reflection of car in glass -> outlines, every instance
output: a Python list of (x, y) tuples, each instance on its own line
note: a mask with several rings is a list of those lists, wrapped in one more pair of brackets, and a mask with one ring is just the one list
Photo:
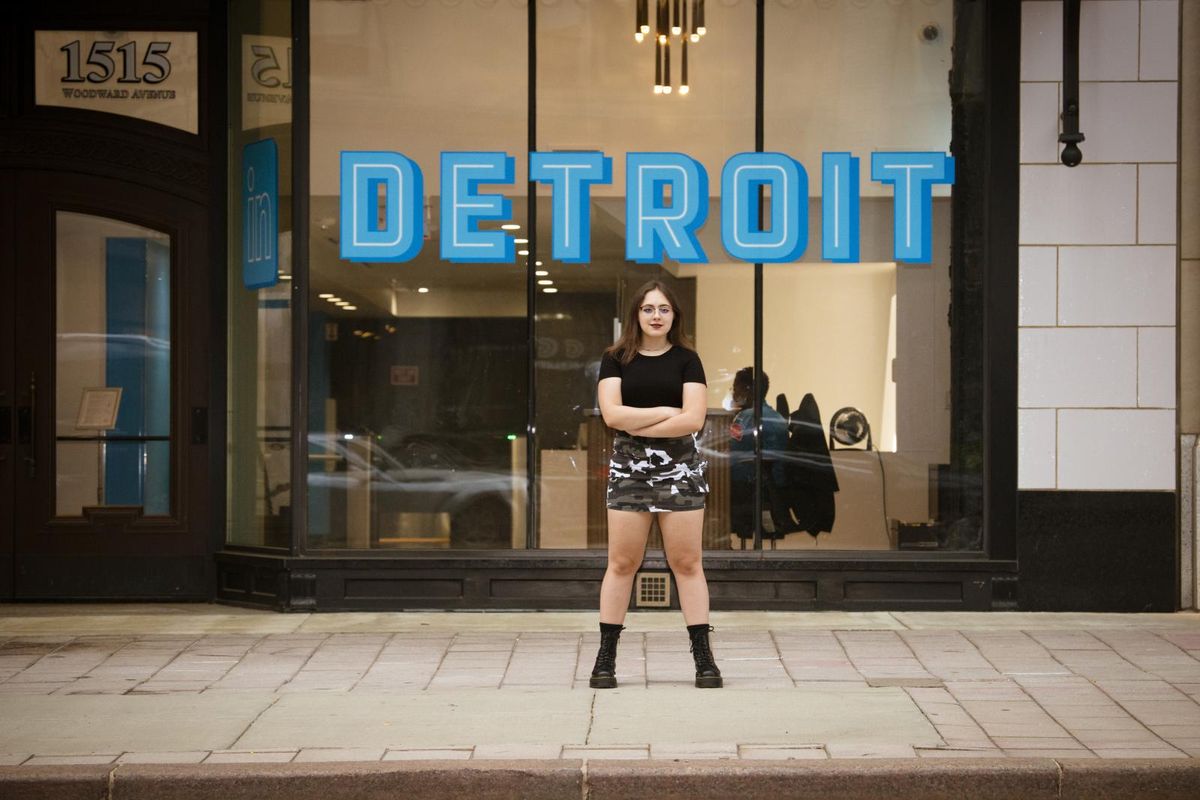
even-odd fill
[[(346, 433), (336, 434), (309, 434), (310, 456), (317, 460), (331, 461), (336, 465), (332, 471), (311, 471), (307, 477), (310, 491), (323, 489), (347, 494), (362, 493), (369, 499), (371, 540), (375, 545), (381, 537), (381, 526), (403, 514), (448, 514), (450, 546), (456, 548), (510, 548), (512, 544), (512, 509), (514, 498), (525, 496), (524, 475), (514, 477), (510, 470), (483, 466), (450, 444), (431, 437), (413, 437), (401, 444), (394, 456), (369, 436)], [(424, 531), (405, 531), (409, 537)]]

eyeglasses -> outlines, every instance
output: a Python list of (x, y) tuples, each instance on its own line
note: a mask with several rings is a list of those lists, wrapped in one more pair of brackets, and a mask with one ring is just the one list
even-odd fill
[(660, 316), (669, 316), (674, 313), (672, 307), (668, 305), (663, 305), (656, 307), (652, 305), (645, 305), (640, 308), (640, 312), (644, 315), (651, 316), (657, 311)]

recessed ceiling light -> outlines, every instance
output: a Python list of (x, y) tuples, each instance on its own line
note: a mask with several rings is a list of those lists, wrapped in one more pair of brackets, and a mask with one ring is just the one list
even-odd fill
[(519, 230), (521, 226), (515, 223), (507, 223), (500, 226), (502, 230)]
[(518, 255), (524, 256), (528, 256), (530, 251), (526, 250), (518, 250)]
[(535, 275), (539, 277), (544, 277), (549, 275), (549, 272), (545, 270), (535, 270)]
[(292, 276), (288, 274), (283, 274), (279, 275), (279, 280), (284, 281), (290, 281), (292, 280)]
[(552, 287), (545, 287), (542, 291), (549, 294), (557, 293), (559, 289)]
[(323, 293), (318, 295), (320, 299), (330, 299), (334, 297), (334, 295), (330, 293)]
[(539, 266), (543, 266), (543, 262), (541, 261), (535, 261), (535, 265), (541, 267)]
[(528, 244), (529, 240), (525, 238), (517, 238), (513, 240), (517, 244)]
[(353, 311), (357, 310), (357, 307), (353, 305), (348, 304), (341, 307), (345, 311)]
[(553, 280), (548, 279), (545, 279), (537, 281), (538, 285), (547, 286), (553, 285)]
[(339, 301), (333, 304), (339, 307), (345, 307), (351, 305), (348, 301)]
[(327, 301), (336, 304), (340, 302), (343, 302), (341, 298), (333, 295), (328, 296), (330, 297), (325, 298)]
[(419, 287), (417, 291), (419, 292), (417, 293), (429, 293), (430, 289), (426, 287)]

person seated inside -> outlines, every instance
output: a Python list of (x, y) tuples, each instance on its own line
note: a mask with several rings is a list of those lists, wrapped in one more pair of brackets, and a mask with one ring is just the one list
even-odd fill
[[(754, 408), (752, 402), (754, 394), (754, 367), (744, 367), (735, 374), (731, 391), (733, 410), (738, 411), (730, 426), (731, 530), (743, 539), (754, 537)], [(788, 438), (787, 420), (775, 409), (766, 402), (769, 386), (769, 378), (765, 372), (761, 375), (758, 401), (761, 411), (763, 438), (764, 477), (769, 477), (764, 486), (764, 509), (770, 508), (768, 495), (772, 484), (781, 485), (783, 481), (783, 463), (776, 456), (786, 451)], [(775, 538), (784, 534), (764, 529), (764, 538)]]

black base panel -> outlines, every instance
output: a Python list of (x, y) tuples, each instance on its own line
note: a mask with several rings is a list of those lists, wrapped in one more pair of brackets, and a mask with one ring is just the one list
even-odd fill
[(1176, 494), (1171, 492), (1135, 492), (1022, 491), (1018, 493), (1018, 516), (1019, 608), (1032, 611), (1146, 612), (1170, 612), (1178, 609)]
[[(596, 609), (605, 566), (605, 556), (556, 557), (552, 554), (448, 557), (304, 558), (227, 552), (217, 554), (218, 580), (217, 601), (289, 611), (444, 609)], [(705, 568), (713, 610), (986, 610), (1009, 607), (1004, 590), (993, 592), (993, 585), (1003, 586), (1013, 580), (1014, 563), (977, 560), (910, 561), (894, 560), (852, 565), (836, 561), (706, 559)], [(649, 555), (643, 565), (644, 571), (669, 572), (663, 557)], [(678, 609), (678, 599), (672, 591), (672, 608)]]
[(210, 585), (212, 556), (176, 556), (168, 558), (133, 557), (106, 557), (22, 556), (17, 560), (15, 596), (19, 600), (161, 600), (177, 601), (210, 600), (212, 596)]
[(10, 600), (14, 597), (13, 587), (14, 565), (11, 556), (0, 556), (0, 601)]

